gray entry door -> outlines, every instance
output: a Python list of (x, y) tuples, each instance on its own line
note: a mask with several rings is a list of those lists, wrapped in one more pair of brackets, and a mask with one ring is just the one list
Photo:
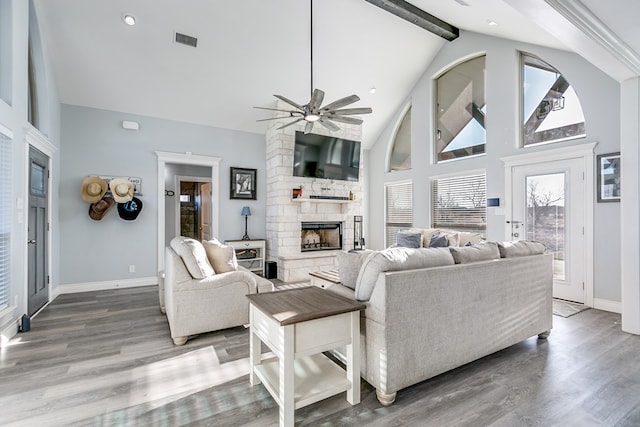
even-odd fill
[(45, 155), (31, 146), (29, 153), (29, 196), (28, 231), (28, 315), (32, 315), (48, 302), (49, 296), (48, 284), (49, 280), (47, 247), (48, 197), (49, 158)]

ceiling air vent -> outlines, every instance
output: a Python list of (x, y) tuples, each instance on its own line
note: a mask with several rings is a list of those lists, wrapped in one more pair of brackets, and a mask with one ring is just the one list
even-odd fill
[(175, 42), (178, 43), (185, 45), (190, 46), (195, 48), (197, 45), (197, 38), (184, 34), (176, 32), (175, 35)]

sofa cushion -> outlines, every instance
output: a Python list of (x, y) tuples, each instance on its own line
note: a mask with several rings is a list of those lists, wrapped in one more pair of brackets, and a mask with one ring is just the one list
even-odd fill
[(403, 230), (396, 233), (396, 247), (419, 248), (422, 246), (422, 232), (419, 231)]
[(202, 243), (206, 252), (208, 260), (216, 273), (223, 273), (238, 270), (238, 266), (235, 249), (231, 246), (225, 245), (216, 239), (214, 239), (207, 241), (203, 241)]
[(451, 247), (449, 248), (456, 264), (464, 264), (474, 262), (484, 261), (493, 259), (497, 259), (501, 258), (497, 243), (493, 242), (485, 242), (473, 245), (458, 247)]
[(182, 259), (187, 269), (193, 278), (197, 279), (201, 279), (212, 276), (215, 272), (208, 259), (207, 254), (202, 243), (194, 239), (181, 236), (177, 236), (170, 241), (170, 246)]
[(338, 272), (340, 281), (343, 285), (355, 290), (357, 278), (362, 264), (369, 254), (374, 251), (368, 250), (364, 250), (362, 251), (341, 251), (337, 253)]
[(454, 260), (448, 248), (408, 248), (396, 247), (370, 253), (362, 264), (356, 283), (355, 292), (356, 299), (360, 301), (368, 301), (370, 298), (377, 280), (379, 273), (389, 271), (394, 271), (415, 269), (449, 265), (454, 265)]
[(514, 241), (498, 243), (499, 252), (502, 258), (509, 258), (533, 255), (543, 254), (546, 249), (545, 245), (536, 241), (526, 241), (523, 240), (519, 241)]

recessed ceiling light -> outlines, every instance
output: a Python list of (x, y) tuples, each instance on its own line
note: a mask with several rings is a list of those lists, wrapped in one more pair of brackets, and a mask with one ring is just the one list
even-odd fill
[(376, 93), (376, 87), (374, 86), (370, 88), (369, 92), (372, 94)]
[(136, 20), (134, 16), (130, 14), (124, 14), (122, 18), (125, 23), (130, 26), (132, 26), (136, 25)]
[(490, 26), (496, 26), (498, 25), (497, 22), (496, 22), (492, 20), (487, 20), (487, 24)]

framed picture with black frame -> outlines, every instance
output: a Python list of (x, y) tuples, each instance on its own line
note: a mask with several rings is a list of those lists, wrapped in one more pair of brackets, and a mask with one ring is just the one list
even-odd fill
[(256, 186), (257, 170), (255, 169), (240, 168), (236, 167), (230, 167), (230, 199), (241, 199), (256, 200)]
[(597, 156), (597, 202), (619, 202), (621, 196), (620, 192), (621, 186), (620, 152), (615, 153), (603, 154)]

